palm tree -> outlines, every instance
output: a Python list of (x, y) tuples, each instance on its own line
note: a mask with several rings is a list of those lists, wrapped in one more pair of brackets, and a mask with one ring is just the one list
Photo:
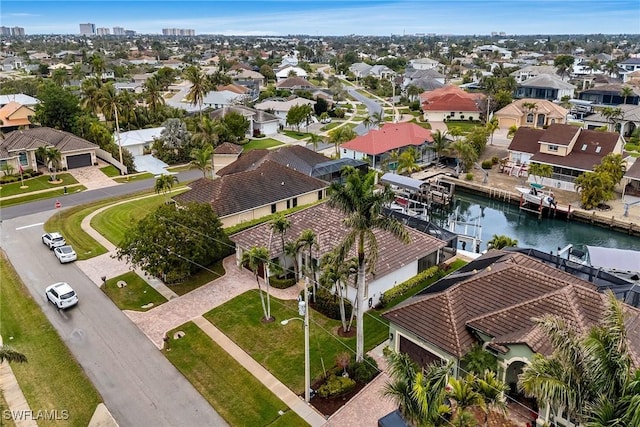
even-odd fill
[(299, 278), (298, 256), (300, 249), (297, 241), (289, 241), (285, 242), (284, 251), (285, 255), (293, 259), (294, 267), (294, 272), (296, 280), (300, 279)]
[(493, 138), (495, 131), (499, 129), (499, 123), (498, 118), (494, 116), (486, 125), (486, 128), (490, 135), (490, 145), (493, 145)]
[(475, 390), (473, 386), (475, 379), (473, 375), (469, 374), (463, 379), (449, 378), (449, 388), (447, 395), (450, 399), (454, 400), (456, 404), (455, 414), (455, 418), (464, 417), (463, 413), (467, 413), (467, 409), (478, 406), (484, 411), (486, 411), (485, 402), (482, 395)]
[(623, 104), (626, 104), (627, 102), (627, 98), (634, 95), (634, 92), (632, 88), (628, 86), (625, 86), (621, 89), (620, 94), (623, 98)]
[(82, 81), (81, 86), (81, 91), (82, 95), (81, 98), (83, 107), (90, 112), (96, 114), (100, 109), (100, 89), (101, 83), (95, 78), (87, 78)]
[(358, 277), (356, 301), (357, 310), (356, 325), (356, 362), (362, 361), (364, 353), (364, 327), (363, 322), (365, 306), (364, 302), (366, 271), (374, 274), (378, 255), (378, 247), (377, 240), (374, 230), (386, 231), (405, 244), (410, 242), (409, 234), (402, 223), (393, 218), (383, 215), (382, 210), (383, 206), (390, 203), (395, 199), (395, 194), (387, 184), (381, 191), (375, 190), (376, 173), (373, 169), (365, 174), (351, 167), (345, 167), (342, 173), (345, 183), (333, 182), (329, 188), (329, 206), (340, 209), (346, 216), (344, 223), (349, 230), (338, 248), (339, 260), (345, 260), (355, 245), (358, 256)]
[(624, 111), (619, 107), (603, 107), (600, 112), (603, 117), (607, 119), (608, 125), (608, 131), (615, 131), (615, 127), (616, 121), (624, 117)]
[(307, 249), (308, 252), (305, 258), (306, 271), (306, 275), (312, 285), (314, 304), (316, 300), (317, 283), (315, 271), (315, 261), (313, 257), (313, 249), (318, 248), (317, 235), (312, 229), (307, 229), (302, 231), (297, 240), (297, 244), (300, 249)]
[(413, 85), (409, 85), (406, 90), (407, 90), (407, 94), (410, 100), (412, 101), (416, 99), (421, 92), (421, 91), (417, 86)]
[(451, 142), (447, 137), (447, 132), (445, 131), (444, 133), (439, 130), (432, 134), (433, 142), (429, 147), (436, 155), (436, 163), (439, 163), (442, 156), (449, 153), (449, 149)]
[(174, 185), (179, 182), (176, 175), (168, 174), (162, 174), (156, 178), (154, 189), (157, 195), (161, 193), (165, 196), (165, 201), (168, 202), (168, 194), (171, 192)]
[(613, 199), (614, 195), (614, 190), (615, 185), (610, 174), (601, 172), (586, 172), (576, 177), (574, 184), (577, 192), (580, 194), (582, 207), (588, 210), (596, 208), (600, 204), (606, 201)]
[(61, 151), (54, 147), (41, 146), (36, 149), (36, 155), (44, 162), (47, 167), (47, 169), (51, 171), (51, 181), (57, 181), (57, 170), (59, 167), (62, 157)]
[(478, 158), (478, 154), (476, 150), (473, 145), (463, 140), (459, 140), (461, 141), (457, 141), (451, 145), (451, 149), (455, 152), (458, 158), (462, 164), (463, 172), (470, 170)]
[(6, 360), (10, 363), (25, 363), (28, 361), (26, 356), (23, 354), (6, 345), (0, 345), (0, 364)]
[(505, 394), (509, 388), (505, 383), (497, 379), (495, 371), (485, 370), (482, 377), (476, 377), (472, 384), (473, 389), (482, 397), (485, 405), (485, 415), (484, 426), (488, 426), (488, 417), (491, 412), (498, 412), (504, 416), (506, 413), (506, 409)]
[(97, 80), (101, 82), (102, 75), (106, 69), (105, 62), (104, 58), (97, 54), (95, 54), (89, 59), (90, 63), (91, 70)]
[(291, 221), (283, 215), (279, 214), (273, 219), (271, 223), (271, 227), (272, 231), (280, 235), (281, 243), (281, 248), (283, 255), (285, 252), (285, 235), (287, 231), (291, 228)]
[(203, 174), (203, 178), (206, 178), (207, 171), (213, 168), (212, 163), (212, 157), (213, 149), (210, 145), (206, 145), (201, 148), (195, 148), (191, 151), (190, 155), (192, 159), (190, 163), (191, 167), (199, 169)]
[[(263, 321), (272, 321), (273, 319), (270, 314), (270, 297), (268, 283), (268, 276), (269, 252), (267, 248), (255, 246), (248, 250), (243, 252), (242, 257), (242, 264), (247, 266), (254, 274), (258, 287), (264, 316)], [(266, 305), (265, 302), (265, 296), (264, 298), (262, 287), (259, 280), (259, 272), (261, 268), (263, 269), (264, 279), (267, 284), (266, 297)]]
[[(454, 138), (454, 141), (457, 141), (459, 138), (460, 137), (464, 135), (464, 133), (461, 127), (459, 126), (453, 126), (452, 128), (448, 130), (448, 133)], [(446, 130), (444, 133), (445, 135), (447, 132)]]
[(99, 98), (99, 103), (101, 110), (104, 115), (106, 120), (110, 121), (113, 120), (115, 124), (116, 135), (118, 140), (119, 154), (119, 160), (122, 165), (123, 163), (122, 149), (120, 141), (120, 131), (118, 113), (121, 106), (120, 101), (113, 83), (109, 82), (101, 88)]
[(355, 138), (357, 135), (353, 129), (347, 126), (342, 126), (336, 128), (329, 132), (329, 141), (334, 144), (336, 152), (336, 156), (339, 156), (338, 147), (343, 143), (349, 141)]
[(410, 147), (401, 153), (398, 159), (398, 168), (397, 170), (399, 174), (406, 173), (410, 174), (420, 170), (420, 166), (418, 164), (416, 159), (417, 155), (415, 147)]
[(528, 174), (533, 176), (536, 183), (538, 183), (538, 178), (548, 178), (552, 176), (553, 172), (553, 168), (551, 165), (533, 162), (531, 162), (528, 167)]
[(191, 139), (202, 146), (212, 146), (211, 158), (211, 162), (212, 177), (214, 174), (215, 169), (214, 160), (215, 148), (217, 147), (220, 139), (220, 135), (223, 131), (221, 121), (213, 120), (206, 116), (204, 116), (197, 124), (197, 129)]
[(320, 284), (328, 288), (334, 288), (339, 300), (339, 304), (342, 326), (345, 333), (349, 332), (355, 315), (353, 305), (350, 316), (348, 323), (346, 318), (345, 299), (348, 299), (348, 286), (349, 278), (353, 273), (357, 274), (357, 259), (353, 258), (345, 262), (339, 262), (338, 255), (334, 250), (324, 255), (321, 260), (322, 272), (319, 280)]
[(194, 65), (191, 65), (184, 70), (183, 75), (185, 79), (189, 81), (192, 85), (187, 94), (187, 99), (194, 105), (198, 105), (200, 116), (202, 116), (202, 105), (206, 94), (210, 91), (211, 85), (209, 80), (204, 72), (198, 67)]
[(165, 104), (165, 100), (162, 94), (162, 86), (159, 78), (156, 74), (150, 78), (146, 80), (143, 86), (143, 93), (144, 99), (153, 114), (156, 114), (159, 107)]
[(487, 244), (489, 248), (496, 249), (501, 249), (505, 247), (515, 247), (519, 244), (517, 239), (513, 239), (507, 236), (503, 235), (493, 235), (493, 237), (489, 240)]
[(69, 82), (69, 75), (68, 75), (66, 70), (64, 69), (57, 69), (52, 72), (51, 78), (55, 84), (56, 83), (59, 86), (63, 86), (64, 84)]
[(317, 150), (319, 144), (324, 142), (324, 138), (320, 135), (313, 133), (311, 133), (307, 143), (310, 143), (313, 147), (314, 151), (318, 151)]

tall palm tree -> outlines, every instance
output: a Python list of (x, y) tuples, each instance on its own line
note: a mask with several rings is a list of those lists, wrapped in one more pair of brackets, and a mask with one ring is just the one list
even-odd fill
[(214, 175), (215, 170), (214, 159), (215, 149), (218, 145), (220, 140), (220, 135), (224, 132), (223, 125), (220, 121), (213, 120), (206, 116), (203, 116), (196, 126), (196, 131), (192, 136), (192, 140), (202, 146), (206, 146), (208, 145), (212, 147), (211, 157), (212, 165), (211, 163), (212, 175)]
[(621, 89), (620, 94), (623, 98), (623, 104), (626, 104), (627, 102), (627, 98), (634, 95), (634, 92), (632, 88), (628, 86), (625, 86)]
[(603, 117), (607, 119), (608, 125), (608, 131), (615, 131), (615, 125), (618, 120), (624, 118), (624, 111), (619, 107), (603, 107), (600, 112)]
[[(348, 296), (348, 283), (350, 272), (350, 262), (340, 262), (336, 253), (332, 251), (324, 255), (321, 260), (322, 272), (319, 280), (320, 284), (328, 288), (333, 287), (338, 297), (341, 320), (342, 326), (345, 333), (349, 332), (354, 315), (354, 309), (352, 308), (349, 322), (347, 322), (345, 305), (344, 301)], [(357, 272), (357, 263), (356, 270)]]
[(105, 71), (106, 67), (105, 61), (103, 57), (97, 54), (93, 54), (89, 60), (90, 64), (91, 70), (97, 80), (101, 82), (102, 75)]
[(173, 186), (178, 183), (178, 179), (176, 175), (170, 174), (162, 174), (156, 178), (154, 189), (157, 195), (161, 193), (165, 196), (165, 202), (168, 202), (168, 195), (172, 190)]
[(158, 76), (154, 75), (145, 81), (143, 88), (143, 93), (144, 99), (153, 114), (156, 114), (159, 107), (165, 104), (164, 96), (163, 98), (162, 93), (162, 85)]
[(334, 144), (336, 152), (336, 156), (339, 156), (338, 147), (343, 143), (349, 141), (355, 138), (357, 135), (353, 129), (347, 126), (342, 126), (336, 128), (329, 132), (329, 141)]
[(26, 356), (23, 354), (6, 345), (0, 345), (0, 364), (6, 360), (10, 363), (25, 363), (28, 361)]
[(278, 215), (271, 221), (271, 227), (272, 231), (276, 233), (280, 236), (281, 244), (281, 248), (283, 255), (285, 252), (285, 235), (287, 231), (291, 228), (291, 221), (283, 215)]
[(268, 276), (269, 252), (266, 247), (256, 246), (242, 253), (242, 264), (247, 266), (254, 274), (259, 291), (264, 316), (262, 320), (269, 321), (273, 320), (270, 313), (270, 295), (268, 285), (266, 289), (266, 303), (262, 287), (259, 280), (259, 273), (262, 268), (265, 282), (268, 283)]
[(202, 116), (202, 106), (204, 98), (211, 88), (211, 84), (205, 73), (198, 67), (194, 65), (191, 65), (184, 70), (183, 75), (185, 79), (189, 81), (192, 85), (187, 94), (187, 99), (194, 105), (198, 105), (200, 116)]
[(212, 157), (213, 149), (210, 145), (206, 145), (201, 148), (195, 148), (191, 151), (190, 155), (192, 159), (190, 163), (191, 167), (198, 169), (203, 173), (203, 178), (206, 178), (208, 170), (212, 169)]
[(297, 281), (300, 277), (299, 273), (298, 260), (298, 256), (300, 249), (297, 241), (289, 241), (285, 243), (284, 252), (287, 257), (292, 258), (294, 266), (294, 273)]
[(494, 116), (486, 125), (486, 128), (490, 135), (490, 145), (493, 145), (493, 138), (495, 131), (499, 129), (499, 123), (498, 118)]
[(314, 302), (316, 301), (317, 281), (316, 279), (315, 268), (316, 263), (313, 257), (313, 249), (318, 248), (317, 235), (312, 229), (307, 229), (302, 231), (297, 240), (297, 244), (302, 250), (306, 249), (307, 253), (305, 259), (306, 271), (306, 275), (312, 285)]
[(115, 124), (116, 136), (118, 141), (119, 153), (119, 160), (122, 165), (123, 163), (122, 149), (120, 139), (120, 130), (118, 113), (121, 106), (120, 99), (113, 83), (109, 82), (100, 89), (99, 104), (106, 121), (113, 121)]
[(462, 162), (463, 172), (470, 170), (478, 158), (478, 154), (473, 145), (463, 140), (459, 140), (452, 144), (451, 148), (456, 154), (458, 159)]
[(355, 245), (358, 256), (358, 279), (356, 301), (357, 310), (356, 323), (356, 362), (362, 361), (364, 353), (364, 328), (363, 321), (365, 308), (364, 304), (366, 272), (374, 273), (378, 256), (378, 245), (375, 230), (386, 231), (405, 244), (410, 242), (409, 234), (402, 223), (391, 217), (384, 216), (381, 208), (395, 199), (395, 195), (388, 185), (378, 192), (375, 185), (376, 173), (373, 169), (365, 174), (351, 167), (345, 167), (342, 173), (345, 183), (333, 182), (329, 188), (329, 206), (340, 209), (345, 215), (344, 223), (348, 229), (347, 233), (339, 247), (338, 251), (341, 260), (347, 259), (349, 253)]
[(313, 133), (311, 133), (309, 138), (308, 141), (313, 147), (314, 151), (317, 151), (318, 147), (319, 144), (324, 142), (324, 138), (320, 135)]
[(81, 86), (81, 98), (82, 106), (91, 113), (97, 114), (100, 110), (100, 89), (101, 83), (95, 78), (87, 78), (82, 81)]
[(451, 145), (451, 141), (447, 137), (447, 132), (445, 131), (444, 133), (439, 130), (432, 134), (433, 142), (429, 147), (436, 155), (436, 163), (439, 163), (442, 156), (448, 154)]
[(61, 151), (54, 147), (41, 146), (36, 149), (36, 155), (44, 162), (47, 167), (47, 169), (51, 171), (51, 180), (56, 182), (57, 178), (57, 171), (60, 165), (62, 157)]

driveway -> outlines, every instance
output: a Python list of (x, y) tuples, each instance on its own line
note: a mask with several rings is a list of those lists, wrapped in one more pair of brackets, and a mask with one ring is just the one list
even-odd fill
[(134, 162), (137, 172), (147, 172), (156, 175), (160, 175), (169, 173), (166, 168), (170, 167), (169, 165), (149, 154), (147, 155), (134, 156)]
[(87, 190), (92, 190), (105, 188), (120, 185), (112, 179), (104, 174), (99, 168), (106, 166), (107, 165), (100, 162), (98, 166), (92, 166), (70, 169), (68, 171), (78, 182), (87, 188)]

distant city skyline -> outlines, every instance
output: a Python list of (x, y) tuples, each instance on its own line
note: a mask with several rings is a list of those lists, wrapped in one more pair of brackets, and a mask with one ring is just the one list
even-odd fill
[(196, 34), (251, 35), (282, 36), (294, 34), (305, 34), (313, 36), (420, 34), (488, 35), (494, 32), (503, 32), (508, 35), (547, 34), (640, 34), (640, 8), (638, 0), (599, 1), (595, 0), (487, 0), (432, 0), (349, 0), (298, 1), (284, 0), (186, 1), (182, 2), (141, 0), (128, 2), (97, 0), (71, 1), (23, 1), (3, 0), (0, 20), (3, 26), (24, 26), (26, 34), (79, 34), (79, 24), (88, 22), (103, 28), (123, 27), (141, 34), (161, 34), (163, 28), (193, 28)]

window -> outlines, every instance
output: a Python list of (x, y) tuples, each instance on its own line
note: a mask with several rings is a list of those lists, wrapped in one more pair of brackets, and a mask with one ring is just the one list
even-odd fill
[(287, 200), (286, 205), (286, 209), (290, 209), (291, 207), (290, 205), (291, 201), (289, 200)]
[(451, 112), (450, 115), (451, 117), (455, 117), (455, 112)]
[(277, 209), (277, 205), (275, 203), (271, 205), (271, 211), (272, 215), (274, 213), (276, 213)]
[(298, 203), (297, 198), (293, 198), (292, 201), (292, 205), (294, 208), (297, 207)]
[(345, 149), (343, 149), (343, 154), (346, 154), (347, 152), (347, 150)]
[(583, 144), (581, 149), (582, 151), (586, 151), (586, 150), (588, 146), (587, 144)]
[(548, 150), (554, 152), (558, 152), (558, 146), (556, 145), (548, 145)]
[(319, 191), (318, 192), (318, 200), (322, 200), (323, 198), (323, 191), (321, 190)]
[(27, 154), (28, 153), (22, 152), (20, 153), (19, 154), (19, 162), (22, 166), (26, 166), (28, 165)]
[(600, 153), (601, 151), (601, 146), (597, 146), (599, 147), (596, 147), (595, 151), (596, 153)]
[(532, 113), (528, 113), (526, 117), (526, 123), (533, 123), (534, 121), (534, 114)]

